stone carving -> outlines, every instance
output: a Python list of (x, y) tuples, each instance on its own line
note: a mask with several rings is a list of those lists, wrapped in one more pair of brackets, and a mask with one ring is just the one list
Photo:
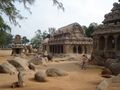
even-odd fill
[(12, 55), (21, 55), (23, 48), (22, 41), (21, 40), (21, 36), (20, 35), (16, 35), (12, 45)]
[(47, 51), (49, 55), (50, 54), (52, 55), (56, 54), (54, 55), (59, 54), (78, 54), (87, 53), (91, 53), (92, 49), (92, 42), (93, 44), (92, 38), (89, 38), (85, 37), (83, 28), (77, 23), (74, 23), (70, 24), (61, 28), (60, 28), (54, 32), (54, 34), (49, 39), (45, 39), (43, 42), (43, 51)]
[(116, 63), (117, 64), (117, 68), (115, 65), (115, 62), (113, 65), (112, 62), (107, 62), (108, 58), (112, 60), (113, 58), (113, 60), (118, 59), (120, 59), (120, 3), (114, 3), (111, 12), (105, 15), (105, 19), (104, 19), (102, 27), (100, 27), (96, 28), (96, 29), (93, 33), (93, 38), (94, 44), (93, 42), (94, 46), (93, 44), (94, 48), (92, 54), (92, 61), (93, 59), (95, 63), (96, 62), (99, 65), (108, 65), (105, 63), (110, 63), (111, 67), (112, 68), (108, 67), (112, 72), (112, 73), (117, 74), (119, 73), (120, 65)]

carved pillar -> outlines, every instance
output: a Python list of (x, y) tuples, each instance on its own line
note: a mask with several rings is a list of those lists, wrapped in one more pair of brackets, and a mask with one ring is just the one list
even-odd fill
[(96, 37), (97, 49), (98, 52), (99, 50), (99, 37), (100, 36)]
[(78, 54), (79, 53), (78, 49), (78, 45), (76, 45), (76, 53)]
[(82, 45), (82, 51), (80, 52), (85, 53), (85, 47), (86, 46)]
[(116, 34), (114, 37), (115, 42), (115, 46), (114, 50), (117, 51), (117, 46), (118, 48), (117, 44), (118, 46), (117, 40), (118, 36)]
[(104, 50), (106, 51), (108, 46), (107, 43), (108, 45), (108, 36), (104, 36), (105, 40), (105, 46)]

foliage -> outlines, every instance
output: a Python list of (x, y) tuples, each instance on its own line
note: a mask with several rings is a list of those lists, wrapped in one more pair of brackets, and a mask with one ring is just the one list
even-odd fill
[(11, 34), (4, 31), (0, 32), (0, 47), (4, 48), (2, 47), (6, 46), (9, 47), (10, 45), (8, 44), (11, 44), (13, 39), (13, 36)]
[[(16, 4), (23, 4), (24, 8), (27, 9), (31, 14), (30, 8), (27, 6), (30, 5), (34, 4), (35, 0), (0, 0), (0, 17), (3, 18), (4, 18), (4, 14), (5, 15), (10, 19), (8, 20), (12, 23), (14, 23), (14, 25), (19, 25), (17, 20), (20, 19), (24, 19), (24, 17), (20, 14), (20, 10), (18, 10), (18, 7), (17, 9)], [(59, 8), (63, 10), (64, 10), (63, 4), (57, 0), (52, 0), (54, 5), (55, 5)]]
[(22, 44), (25, 44), (25, 46), (28, 42), (29, 44), (29, 38), (28, 40), (26, 36), (23, 36), (22, 39)]
[(33, 48), (38, 48), (42, 45), (42, 41), (48, 36), (48, 34), (45, 30), (42, 34), (41, 30), (37, 30), (35, 33), (35, 36), (31, 39), (31, 43), (33, 46)]
[(62, 9), (64, 12), (65, 8), (64, 9), (63, 4), (57, 0), (53, 0), (53, 4), (57, 6), (59, 8), (57, 9)]
[(91, 23), (88, 27), (84, 26), (83, 27), (85, 30), (85, 35), (88, 37), (92, 37), (92, 34), (96, 28), (97, 28), (98, 24), (93, 22), (94, 23)]
[(19, 10), (17, 9), (16, 4), (17, 3), (21, 4), (22, 3), (24, 5), (25, 9), (30, 10), (28, 6), (27, 8), (27, 4), (33, 5), (31, 4), (33, 4), (35, 0), (0, 0), (0, 12), (1, 10), (0, 15), (3, 19), (4, 15), (5, 15), (9, 18), (10, 22), (14, 23), (16, 26), (18, 24), (17, 19), (23, 19), (23, 16), (21, 15)]

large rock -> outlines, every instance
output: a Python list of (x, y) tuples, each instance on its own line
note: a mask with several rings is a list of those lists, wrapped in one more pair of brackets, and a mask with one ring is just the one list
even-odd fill
[(44, 58), (39, 55), (36, 55), (36, 56), (32, 58), (29, 62), (30, 63), (32, 63), (36, 65), (42, 65), (45, 60)]
[(110, 68), (104, 68), (102, 72), (101, 73), (102, 77), (109, 78), (110, 78), (112, 74), (111, 70), (108, 69)]
[(59, 76), (65, 76), (69, 74), (63, 70), (55, 68), (50, 68), (46, 70), (47, 77), (48, 76), (54, 77)]
[(109, 66), (109, 68), (112, 72), (112, 74), (116, 75), (120, 74), (120, 63), (111, 63)]
[(10, 63), (15, 67), (16, 67), (17, 70), (22, 69), (20, 70), (25, 70), (26, 71), (30, 69), (28, 67), (29, 63), (28, 65), (28, 60), (18, 57), (13, 58), (12, 60), (8, 60), (9, 64)]
[(119, 75), (112, 77), (112, 83), (120, 83), (120, 73)]
[(28, 65), (29, 69), (34, 70), (36, 70), (36, 68), (34, 64), (33, 63), (29, 63), (29, 67)]
[(46, 82), (47, 81), (47, 77), (45, 72), (41, 71), (37, 71), (39, 72), (35, 73), (34, 79), (39, 82)]
[(100, 83), (97, 87), (97, 89), (95, 90), (107, 90), (109, 86), (112, 82), (112, 79), (106, 79), (101, 82)]
[(109, 66), (113, 63), (118, 63), (120, 61), (117, 59), (109, 59), (111, 58), (107, 59), (105, 63), (105, 67), (109, 68)]
[(11, 73), (9, 74), (16, 73), (17, 72), (16, 68), (14, 66), (7, 62), (4, 62), (4, 63), (0, 65), (0, 73)]

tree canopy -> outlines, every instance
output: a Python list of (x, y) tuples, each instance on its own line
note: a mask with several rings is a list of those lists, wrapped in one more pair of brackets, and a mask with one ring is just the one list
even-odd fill
[[(23, 19), (24, 17), (20, 14), (20, 10), (18, 10), (17, 6), (16, 8), (16, 3), (21, 4), (23, 4), (24, 8), (28, 10), (29, 12), (30, 10), (31, 9), (27, 6), (30, 5), (34, 4), (35, 0), (0, 0), (0, 17), (4, 20), (2, 21), (6, 21), (4, 19), (4, 15), (6, 15), (9, 19), (10, 22), (16, 24), (14, 25), (18, 25), (17, 19), (18, 20), (19, 19)], [(63, 11), (64, 9), (63, 4), (57, 0), (52, 0), (54, 5), (58, 6), (57, 7), (62, 9)]]
[(98, 26), (98, 24), (94, 22), (93, 23), (89, 23), (91, 24), (87, 27), (85, 26), (83, 26), (83, 28), (85, 31), (85, 35), (88, 37), (92, 37), (92, 34), (94, 31)]
[(31, 44), (32, 44), (34, 48), (39, 48), (42, 44), (43, 40), (47, 37), (48, 37), (49, 34), (45, 31), (43, 32), (40, 31), (42, 30), (38, 30), (35, 32), (35, 36), (31, 39)]

